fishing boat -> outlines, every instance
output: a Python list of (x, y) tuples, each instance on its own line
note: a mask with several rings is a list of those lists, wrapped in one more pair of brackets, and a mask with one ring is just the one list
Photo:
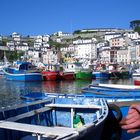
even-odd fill
[(31, 64), (32, 63), (26, 62), (17, 62), (17, 64), (13, 66), (7, 67), (4, 68), (3, 71), (7, 80), (22, 81), (42, 81), (42, 73), (41, 75), (40, 71), (37, 70), (36, 67)]
[(51, 81), (51, 80), (55, 81), (58, 80), (58, 72), (56, 71), (42, 71), (41, 74), (42, 72), (43, 79), (44, 81), (48, 80), (46, 81)]
[(70, 72), (60, 71), (59, 74), (59, 79), (62, 80), (74, 80), (75, 78), (75, 73), (74, 72)]
[(140, 69), (135, 69), (132, 74), (132, 77), (135, 78), (136, 78), (140, 77)]
[(109, 79), (109, 72), (107, 71), (93, 71), (92, 73), (93, 79)]
[(101, 63), (98, 64), (94, 66), (93, 65), (93, 70), (92, 75), (93, 79), (109, 79), (109, 73), (105, 64), (99, 64)]
[[(109, 107), (104, 99), (86, 98), (84, 99), (79, 97), (67, 98), (57, 98), (48, 98), (45, 100), (41, 100), (34, 102), (30, 103), (7, 108), (0, 109), (0, 134), (1, 140), (20, 140), (18, 139), (25, 140), (29, 140), (37, 137), (38, 140), (50, 139), (51, 140), (86, 140), (84, 139), (93, 140), (102, 140), (105, 136), (108, 133), (104, 133), (104, 126), (108, 118), (109, 112)], [(110, 130), (105, 129), (110, 133)]]
[(133, 77), (134, 85), (139, 86), (140, 84), (140, 77), (135, 77), (134, 79)]
[(132, 77), (134, 81), (134, 85), (140, 85), (140, 69), (138, 69), (134, 70), (134, 72), (132, 73)]
[(75, 75), (76, 79), (85, 80), (91, 80), (92, 78), (92, 72), (91, 71), (82, 70), (75, 72), (76, 77)]

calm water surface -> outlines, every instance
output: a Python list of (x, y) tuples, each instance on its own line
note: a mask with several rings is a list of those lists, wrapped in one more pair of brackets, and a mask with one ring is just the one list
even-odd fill
[(133, 85), (133, 81), (132, 79), (118, 80), (103, 80), (105, 81), (99, 80), (94, 80), (90, 81), (86, 80), (62, 81), (52, 81), (34, 82), (22, 82), (12, 81), (8, 81), (3, 78), (0, 78), (0, 107), (10, 106), (15, 104), (19, 104), (21, 103), (20, 94), (21, 92), (26, 91), (37, 91), (41, 92), (58, 93), (72, 93), (76, 94), (80, 93), (82, 88), (87, 86), (92, 83), (107, 83), (118, 84), (122, 84)]

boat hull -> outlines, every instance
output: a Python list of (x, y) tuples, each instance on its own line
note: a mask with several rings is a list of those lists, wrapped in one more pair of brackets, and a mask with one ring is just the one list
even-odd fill
[(107, 72), (92, 72), (92, 75), (94, 79), (109, 79), (109, 73)]
[(37, 74), (33, 73), (35, 74), (23, 74), (19, 75), (21, 74), (17, 75), (12, 75), (6, 74), (5, 76), (7, 80), (16, 81), (42, 81), (42, 75), (41, 74)]
[(74, 80), (75, 78), (75, 73), (73, 72), (59, 72), (59, 79), (62, 80)]
[(4, 73), (7, 80), (20, 81), (42, 81), (42, 73), (41, 75), (40, 71), (37, 70), (35, 66), (28, 62), (18, 62), (20, 63), (15, 66), (11, 67), (5, 67), (3, 70)]
[(109, 79), (118, 79), (122, 76), (121, 75), (119, 71), (109, 71)]
[(22, 74), (18, 73), (20, 74), (15, 74), (9, 73), (5, 71), (4, 70), (5, 77), (7, 80), (16, 81), (42, 81), (42, 74), (40, 73), (20, 73)]
[(76, 77), (76, 79), (77, 79), (86, 80), (84, 79), (91, 80), (92, 78), (92, 72), (84, 71), (79, 71), (75, 73)]
[(128, 71), (120, 71), (120, 78), (122, 79), (126, 79), (130, 78), (130, 72)]
[(140, 85), (140, 74), (135, 74), (134, 72), (133, 77), (134, 85)]
[(44, 71), (42, 72), (43, 78), (43, 80), (47, 81), (45, 80), (49, 81), (53, 80), (54, 81), (58, 79), (58, 72), (52, 71)]

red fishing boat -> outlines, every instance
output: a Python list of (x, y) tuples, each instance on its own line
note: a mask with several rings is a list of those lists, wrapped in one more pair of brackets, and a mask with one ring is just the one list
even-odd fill
[(74, 80), (75, 78), (75, 73), (73, 72), (59, 72), (59, 79), (64, 80)]
[(49, 81), (53, 80), (57, 80), (58, 78), (58, 72), (54, 71), (42, 71), (43, 80), (51, 80)]

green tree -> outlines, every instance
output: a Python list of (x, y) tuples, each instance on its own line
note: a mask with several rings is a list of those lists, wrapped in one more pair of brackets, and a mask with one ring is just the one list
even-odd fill
[(6, 45), (8, 41), (7, 39), (2, 39), (2, 46), (6, 46)]
[(132, 29), (140, 34), (140, 20), (134, 20), (130, 22), (130, 28), (132, 28)]
[(6, 51), (6, 56), (7, 58), (10, 62), (15, 61), (21, 58), (21, 57), (24, 53), (25, 52), (21, 52), (14, 50), (16, 51)]

